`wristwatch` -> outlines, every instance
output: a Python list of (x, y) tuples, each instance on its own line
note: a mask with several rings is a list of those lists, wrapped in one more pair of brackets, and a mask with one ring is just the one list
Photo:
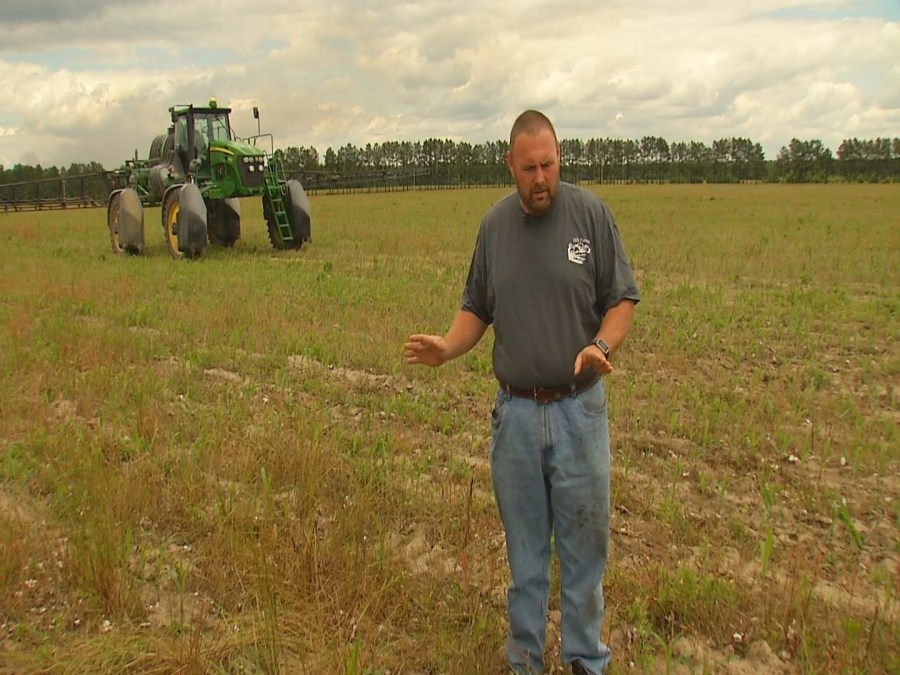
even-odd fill
[(591, 343), (599, 348), (603, 354), (608, 361), (610, 357), (610, 349), (608, 345), (603, 339), (597, 338)]

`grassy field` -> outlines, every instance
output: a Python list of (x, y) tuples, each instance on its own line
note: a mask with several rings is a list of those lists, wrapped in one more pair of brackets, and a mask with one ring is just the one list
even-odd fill
[[(438, 370), (404, 365), (401, 345), (411, 332), (444, 332), (458, 303), (480, 217), (504, 189), (312, 197), (313, 243), (297, 253), (271, 251), (257, 202), (244, 202), (243, 239), (231, 250), (213, 249), (200, 261), (172, 261), (166, 253), (158, 209), (146, 211), (147, 255), (120, 259), (111, 253), (102, 209), (0, 215), (0, 672), (487, 673), (503, 673), (507, 568), (488, 469), (489, 415), (495, 389), (490, 366), (491, 333), (472, 353)], [(597, 186), (616, 215), (643, 294), (634, 331), (620, 352), (609, 385), (613, 442), (613, 530), (603, 637), (614, 649), (614, 673), (897, 673), (900, 669), (897, 593), (900, 585), (900, 294), (900, 186), (759, 186)], [(548, 672), (558, 672), (559, 601), (553, 598), (549, 620)]]

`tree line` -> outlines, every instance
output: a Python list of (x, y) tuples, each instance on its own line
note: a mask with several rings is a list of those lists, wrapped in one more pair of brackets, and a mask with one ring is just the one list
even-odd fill
[[(745, 138), (723, 138), (709, 145), (696, 141), (671, 143), (660, 137), (646, 136), (640, 139), (561, 139), (561, 179), (572, 182), (614, 183), (865, 182), (892, 182), (900, 180), (900, 138), (845, 139), (834, 154), (819, 140), (794, 140), (782, 148), (774, 160), (767, 158), (760, 144)], [(314, 147), (291, 147), (275, 150), (288, 176), (299, 178), (308, 189), (402, 189), (430, 187), (502, 186), (511, 184), (505, 160), (509, 142), (502, 140), (479, 143), (432, 138), (422, 141), (392, 141), (328, 148), (322, 157)], [(70, 196), (56, 193), (79, 193), (86, 199), (104, 201), (111, 188), (107, 170), (98, 162), (74, 163), (67, 168), (15, 165), (10, 169), (0, 165), (0, 186), (32, 182), (35, 199)], [(9, 200), (9, 190), (0, 189), (0, 199)]]
[[(573, 182), (608, 183), (643, 183), (828, 182), (832, 181), (883, 182), (900, 180), (900, 138), (867, 140), (853, 139), (843, 141), (835, 155), (819, 140), (805, 141), (794, 139), (772, 160), (767, 159), (761, 145), (745, 138), (728, 138), (715, 141), (710, 145), (695, 141), (670, 143), (659, 137), (647, 136), (641, 139), (564, 139), (560, 141), (563, 179)], [(314, 147), (290, 147), (277, 151), (288, 173), (313, 186), (344, 181), (351, 177), (368, 177), (368, 182), (376, 186), (379, 180), (416, 181), (415, 185), (466, 186), (511, 184), (505, 160), (508, 142), (502, 140), (477, 144), (441, 139), (429, 139), (424, 141), (370, 143), (361, 148), (348, 144), (335, 150), (330, 146), (322, 158)]]

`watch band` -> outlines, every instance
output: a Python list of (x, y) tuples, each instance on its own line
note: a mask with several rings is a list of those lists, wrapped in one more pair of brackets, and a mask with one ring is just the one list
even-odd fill
[(604, 355), (604, 356), (608, 361), (610, 357), (610, 349), (608, 345), (603, 339), (597, 338), (591, 343), (599, 348)]

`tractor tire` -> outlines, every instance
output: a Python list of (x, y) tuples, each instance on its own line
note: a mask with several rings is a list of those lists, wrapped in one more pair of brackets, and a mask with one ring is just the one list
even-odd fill
[(290, 179), (285, 186), (285, 202), (293, 237), (303, 242), (311, 242), (310, 213), (310, 205), (306, 194), (300, 182), (295, 179)]
[(280, 233), (271, 203), (267, 196), (263, 195), (263, 212), (267, 225), (268, 235), (273, 248), (276, 250), (282, 250), (299, 249), (302, 245), (302, 241), (293, 240), (289, 241), (284, 239)]
[(305, 242), (311, 241), (310, 230), (309, 202), (299, 181), (289, 180), (282, 188), (286, 208), (292, 236), (292, 240), (285, 240), (279, 231), (270, 200), (263, 195), (263, 212), (267, 225), (270, 242), (275, 250), (299, 250)]
[(118, 222), (120, 211), (120, 193), (115, 193), (110, 197), (108, 205), (108, 225), (110, 236), (111, 245), (114, 253), (119, 256), (124, 256), (127, 251), (119, 242)]
[(113, 252), (117, 255), (140, 255), (143, 251), (144, 244), (143, 221), (143, 207), (137, 194), (132, 188), (126, 188), (112, 193), (108, 202), (108, 225)]
[(210, 242), (228, 248), (233, 247), (235, 243), (241, 236), (240, 223), (241, 215), (239, 198), (230, 198), (219, 200), (206, 200), (208, 216), (208, 231)]
[(184, 258), (195, 259), (202, 256), (208, 243), (206, 221), (207, 215), (205, 205), (196, 186), (192, 184), (186, 184), (169, 188), (165, 193), (162, 209), (162, 222), (166, 244), (171, 257), (178, 259)]
[(165, 195), (162, 207), (162, 224), (164, 232), (164, 236), (170, 256), (176, 259), (182, 259), (183, 253), (178, 250), (177, 227), (177, 218), (180, 207), (179, 199), (180, 187), (176, 187), (169, 190)]
[(151, 165), (157, 164), (164, 158), (165, 154), (164, 150), (170, 135), (163, 134), (155, 137), (152, 142), (149, 153), (149, 161)]

